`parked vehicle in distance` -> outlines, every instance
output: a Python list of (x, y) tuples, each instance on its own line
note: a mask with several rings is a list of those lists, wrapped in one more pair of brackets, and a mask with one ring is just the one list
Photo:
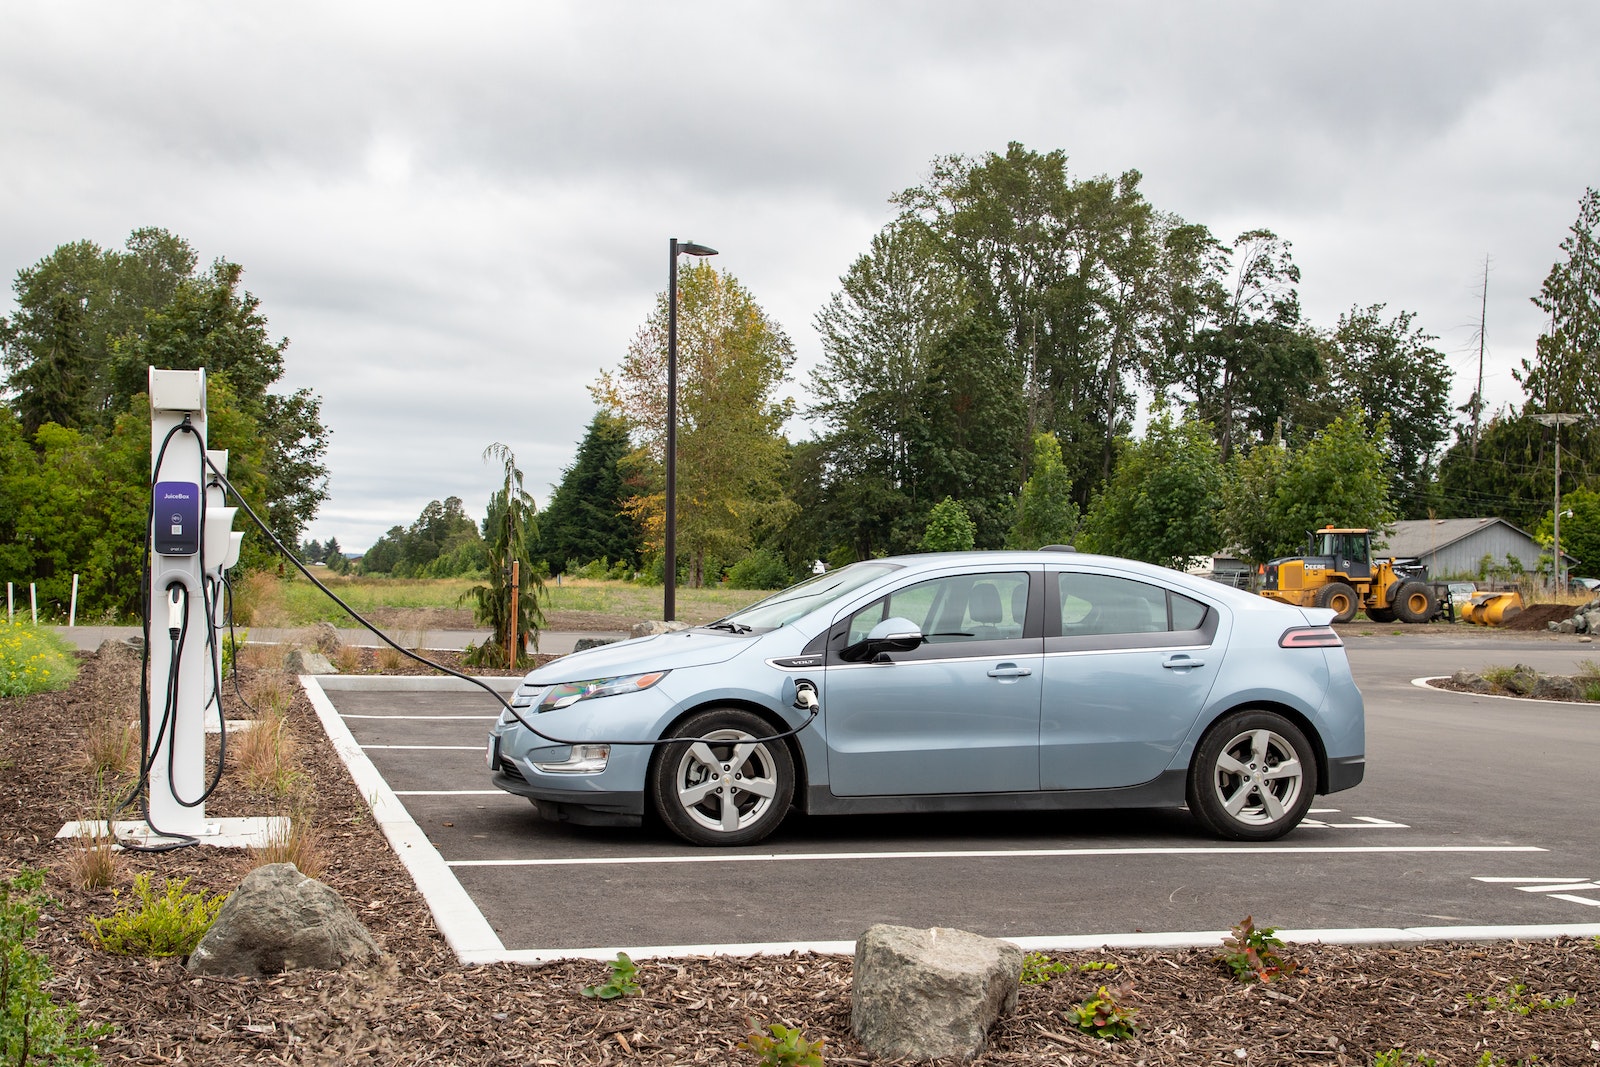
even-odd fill
[(1364, 775), (1364, 707), (1328, 609), (1290, 606), (1175, 571), (1118, 558), (1043, 550), (916, 555), (860, 562), (819, 575), (706, 626), (599, 647), (558, 659), (526, 675), (490, 733), (487, 757), (495, 786), (530, 799), (544, 817), (581, 824), (633, 825), (650, 812), (679, 837), (700, 845), (749, 845), (773, 833), (792, 809), (812, 814), (1187, 807), (1202, 826), (1224, 839), (1271, 840), (1298, 826), (1315, 795), (1352, 788)]

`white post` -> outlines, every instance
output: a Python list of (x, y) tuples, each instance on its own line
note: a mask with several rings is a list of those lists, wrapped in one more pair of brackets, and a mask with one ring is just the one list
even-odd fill
[(36, 583), (30, 583), (31, 616), (33, 625), (37, 626), (37, 598)]
[(79, 584), (79, 575), (75, 572), (73, 576), (69, 614), (69, 628), (75, 627), (75, 620), (76, 602)]
[(14, 624), (14, 596), (13, 583), (8, 580), (7, 587), (8, 624)]
[[(152, 727), (147, 755), (156, 754), (148, 773), (148, 817), (153, 831), (199, 837), (208, 833), (203, 804), (196, 803), (205, 788), (205, 741), (203, 717), (209, 671), (206, 647), (209, 619), (204, 607), (201, 532), (206, 440), (206, 385), (204, 372), (149, 369), (152, 481), (156, 487), (149, 595), (151, 608), (149, 662)], [(176, 642), (168, 636), (174, 622), (185, 635), (181, 655), (175, 655)], [(165, 715), (170, 679), (174, 682), (173, 708)], [(168, 728), (158, 735), (153, 728), (166, 718)], [(174, 589), (178, 591), (178, 608), (170, 607)]]

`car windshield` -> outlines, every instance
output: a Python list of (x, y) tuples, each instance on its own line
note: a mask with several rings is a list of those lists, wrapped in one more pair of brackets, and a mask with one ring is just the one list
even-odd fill
[(712, 625), (730, 628), (770, 629), (788, 624), (817, 609), (834, 602), (892, 571), (899, 566), (874, 561), (853, 564), (818, 575), (788, 588), (728, 616)]

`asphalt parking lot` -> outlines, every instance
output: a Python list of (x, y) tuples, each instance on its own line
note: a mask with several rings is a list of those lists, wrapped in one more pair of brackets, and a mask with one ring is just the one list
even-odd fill
[(1205, 837), (1184, 811), (791, 819), (773, 837), (750, 849), (703, 849), (684, 844), (659, 828), (595, 829), (542, 822), (527, 802), (490, 787), (483, 748), (498, 705), (483, 692), (448, 679), (320, 678), (307, 687), (379, 821), (429, 899), (441, 929), (465, 961), (528, 960), (561, 957), (803, 950), (847, 952), (868, 925), (957, 926), (1038, 948), (1136, 944), (1207, 944), (1247, 914), (1294, 937), (1355, 940), (1488, 936), (1506, 926), (1600, 934), (1600, 859), (1592, 769), (1600, 764), (1600, 712), (1592, 708), (1456, 695), (1413, 686), (1412, 678), (1513, 659), (1568, 673), (1594, 646), (1405, 637), (1351, 641), (1350, 658), (1367, 700), (1369, 769), (1361, 787), (1320, 799), (1302, 827), (1282, 840), (1255, 847)]

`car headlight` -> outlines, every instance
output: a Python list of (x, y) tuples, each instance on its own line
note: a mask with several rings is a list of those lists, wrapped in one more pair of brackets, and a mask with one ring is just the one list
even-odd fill
[(540, 713), (568, 707), (580, 701), (640, 691), (650, 688), (664, 678), (670, 672), (661, 671), (633, 675), (599, 678), (551, 685), (536, 708)]

